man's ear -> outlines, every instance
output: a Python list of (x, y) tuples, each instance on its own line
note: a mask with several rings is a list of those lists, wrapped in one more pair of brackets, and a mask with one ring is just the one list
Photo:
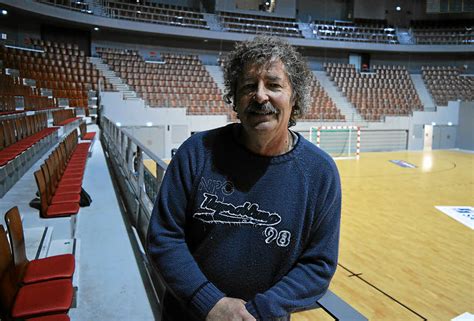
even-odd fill
[(296, 105), (296, 96), (293, 92), (290, 99), (290, 104), (292, 107), (292, 109), (294, 109)]

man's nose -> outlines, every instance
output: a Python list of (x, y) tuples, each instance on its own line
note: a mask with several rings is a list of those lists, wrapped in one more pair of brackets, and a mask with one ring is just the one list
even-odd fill
[(262, 104), (268, 101), (269, 99), (266, 89), (264, 85), (260, 83), (258, 86), (254, 96), (254, 100), (260, 104)]

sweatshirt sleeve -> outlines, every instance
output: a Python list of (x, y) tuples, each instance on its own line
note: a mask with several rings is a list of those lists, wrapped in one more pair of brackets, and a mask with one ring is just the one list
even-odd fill
[(263, 293), (258, 294), (251, 300), (246, 303), (247, 310), (258, 320), (271, 320), (275, 318), (285, 316), (295, 311), (314, 305), (324, 294), (328, 288), (330, 281), (336, 270), (338, 253), (341, 205), (341, 192), (338, 172), (335, 164), (332, 164), (332, 176), (323, 185), (323, 205), (316, 212), (316, 220), (313, 224), (309, 243), (297, 262), (294, 266), (280, 281)]
[(154, 265), (164, 280), (168, 289), (190, 306), (190, 308), (200, 319), (204, 320), (210, 310), (225, 295), (209, 281), (200, 269), (190, 252), (185, 240), (186, 209), (190, 198), (193, 182), (193, 169), (194, 161), (191, 156), (193, 153), (184, 148), (177, 153), (168, 167), (151, 215), (147, 237), (147, 251)]

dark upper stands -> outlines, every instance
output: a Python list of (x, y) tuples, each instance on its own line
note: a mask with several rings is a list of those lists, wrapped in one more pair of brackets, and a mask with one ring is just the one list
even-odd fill
[(217, 13), (223, 27), (226, 31), (243, 33), (262, 34), (284, 37), (297, 37), (301, 38), (303, 37), (298, 27), (297, 19), (275, 17), (250, 14), (246, 14), (231, 12), (222, 12)]
[(392, 26), (387, 25), (385, 21), (371, 20), (341, 21), (315, 21), (312, 25), (313, 33), (318, 39), (325, 40), (350, 41), (357, 42), (370, 42), (379, 43), (398, 44), (398, 42), (395, 30)]
[(203, 14), (190, 8), (180, 6), (161, 4), (152, 2), (142, 1), (140, 3), (121, 0), (103, 0), (104, 7), (107, 11), (109, 16), (116, 18), (153, 23), (170, 25), (175, 26), (188, 27), (204, 29), (209, 29)]
[(166, 53), (160, 54), (163, 60), (159, 63), (147, 63), (136, 51), (105, 48), (96, 48), (97, 52), (109, 66), (137, 92), (152, 107), (186, 107), (189, 114), (228, 114), (230, 108), (225, 107), (220, 90), (215, 82), (197, 56)]
[(61, 0), (37, 0), (35, 1), (40, 2), (46, 4), (51, 4), (71, 10), (78, 11), (85, 13), (92, 14), (92, 10), (90, 10), (89, 4), (85, 1), (81, 1)]
[(449, 101), (461, 100), (466, 101), (474, 101), (474, 76), (467, 76), (461, 75), (461, 70), (454, 66), (422, 66), (422, 77), (437, 106), (446, 106)]
[(460, 20), (456, 21), (422, 21), (412, 22), (411, 31), (414, 39), (417, 44), (445, 44), (466, 45), (470, 45), (474, 44), (474, 24), (473, 20)]
[(355, 66), (351, 64), (331, 63), (325, 63), (324, 68), (329, 76), (362, 116), (365, 120), (381, 120), (383, 116), (390, 115), (409, 115), (415, 110), (424, 110), (407, 69), (402, 66), (393, 66), (377, 65), (373, 66), (373, 72), (366, 72), (362, 73), (356, 70)]

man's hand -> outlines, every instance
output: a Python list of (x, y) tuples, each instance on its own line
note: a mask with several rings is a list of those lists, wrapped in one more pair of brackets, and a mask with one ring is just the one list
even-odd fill
[(206, 321), (257, 321), (247, 310), (245, 306), (245, 301), (236, 298), (224, 297), (216, 303), (216, 305), (211, 309), (206, 318)]

